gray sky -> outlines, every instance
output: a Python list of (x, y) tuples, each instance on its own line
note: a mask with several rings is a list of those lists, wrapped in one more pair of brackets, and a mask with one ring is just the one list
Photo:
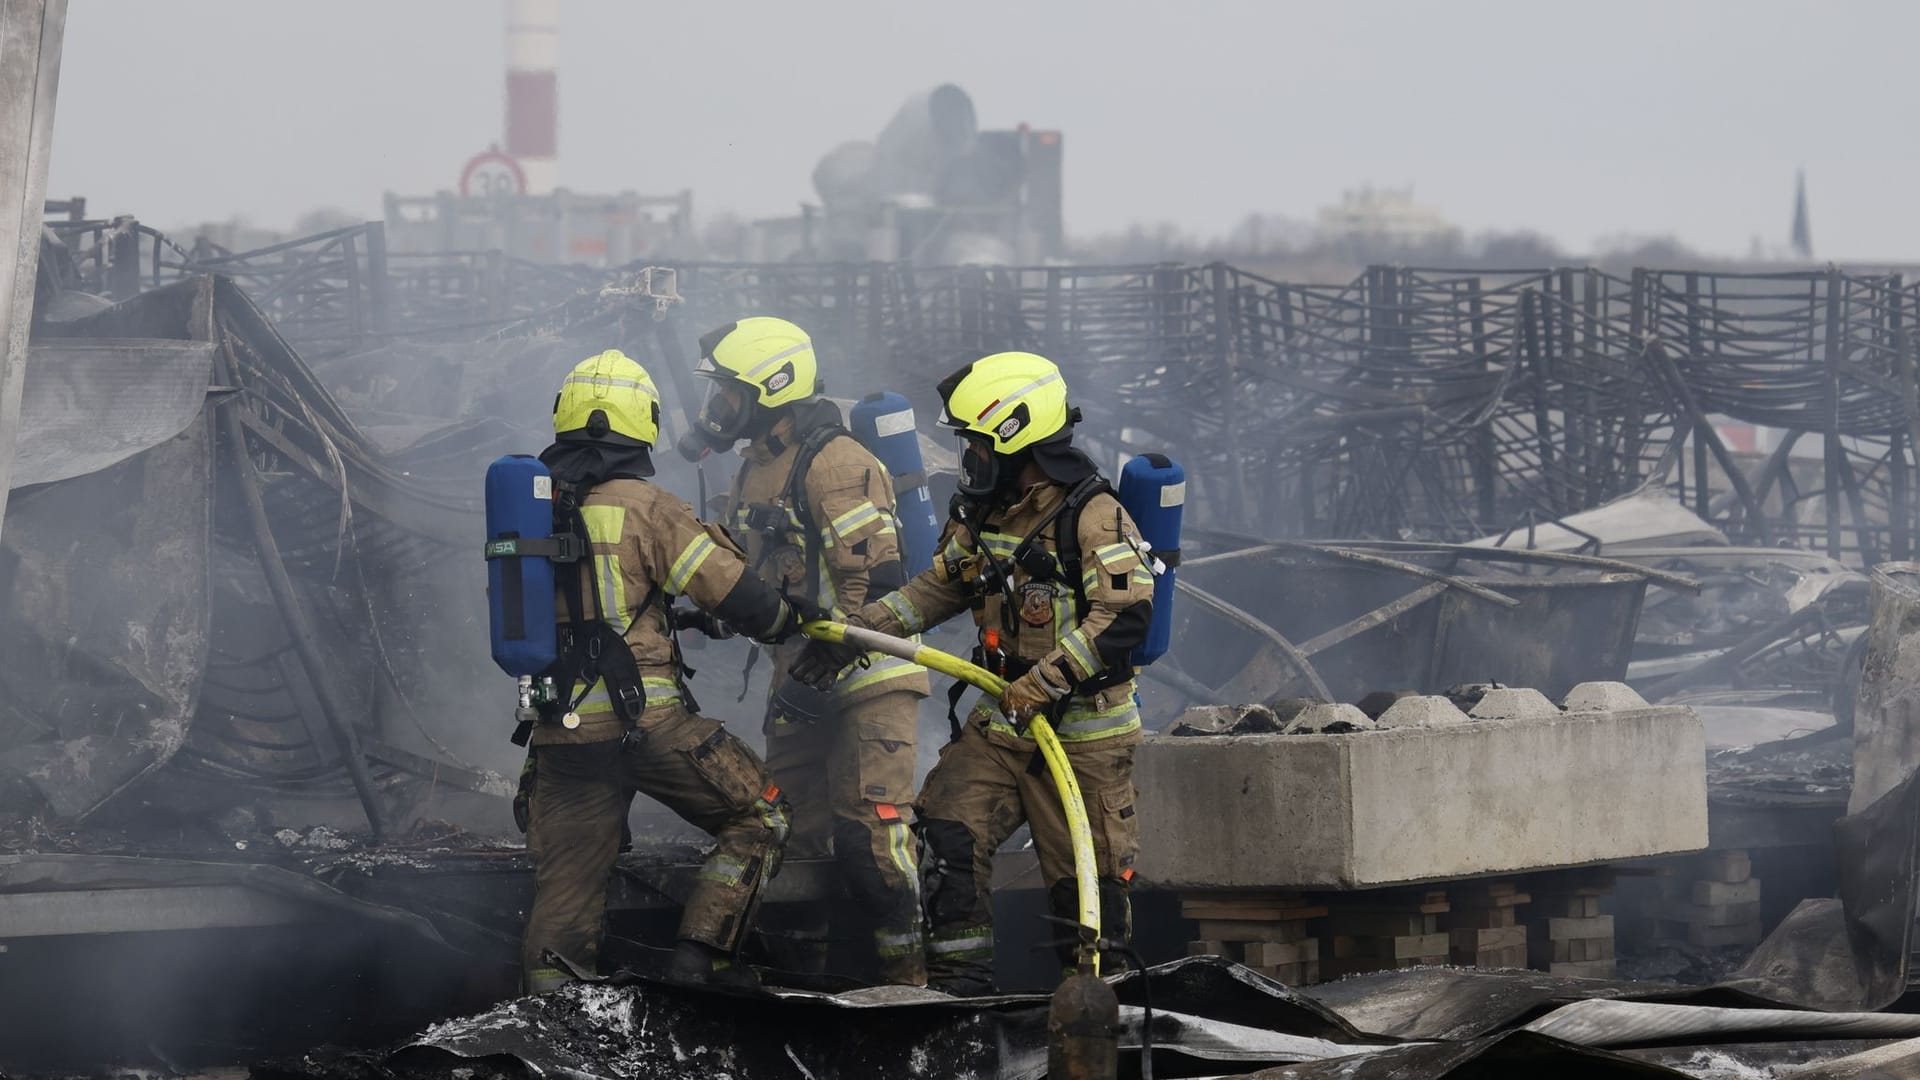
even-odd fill
[[(1080, 236), (1161, 220), (1213, 236), (1253, 210), (1305, 218), (1353, 185), (1407, 185), (1463, 228), (1538, 228), (1577, 252), (1614, 233), (1670, 234), (1709, 252), (1743, 254), (1754, 235), (1785, 243), (1796, 167), (1807, 168), (1816, 254), (1824, 258), (1920, 258), (1913, 43), (1920, 38), (1920, 5), (1904, 0), (1685, 0), (1364, 2), (1065, 0), (1035, 3), (842, 0), (670, 3), (564, 0), (560, 71), (562, 184), (584, 191), (694, 192), (696, 213), (784, 214), (811, 195), (809, 171), (834, 142), (873, 136), (907, 93), (949, 80), (972, 93), (983, 128), (1029, 123), (1066, 131), (1068, 230)], [(159, 226), (243, 216), (274, 227), (323, 204), (377, 217), (383, 190), (422, 193), (453, 186), (464, 158), (501, 137), (504, 11), (498, 0), (71, 0), (55, 130), (50, 196), (87, 195), (95, 212), (132, 212)]]

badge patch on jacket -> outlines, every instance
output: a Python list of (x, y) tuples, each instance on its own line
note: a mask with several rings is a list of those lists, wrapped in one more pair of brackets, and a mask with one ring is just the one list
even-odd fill
[(793, 589), (803, 586), (807, 578), (806, 558), (802, 549), (791, 545), (783, 545), (771, 551), (769, 560), (780, 580), (780, 588)]
[(1052, 622), (1054, 613), (1054, 603), (1057, 593), (1051, 582), (1029, 581), (1019, 587), (1021, 604), (1020, 617), (1026, 623), (1036, 627), (1045, 626)]

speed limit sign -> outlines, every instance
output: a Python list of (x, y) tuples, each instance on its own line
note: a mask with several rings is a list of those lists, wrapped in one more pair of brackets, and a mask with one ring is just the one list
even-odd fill
[(527, 185), (524, 172), (517, 160), (495, 148), (475, 155), (466, 162), (461, 174), (458, 190), (462, 196), (487, 198), (498, 195), (525, 195)]

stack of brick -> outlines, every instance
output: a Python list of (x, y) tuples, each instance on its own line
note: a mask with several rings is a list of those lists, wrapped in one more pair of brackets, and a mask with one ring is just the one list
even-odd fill
[(1409, 894), (1366, 894), (1335, 906), (1328, 922), (1330, 938), (1322, 953), (1323, 967), (1335, 976), (1418, 966), (1439, 966), (1449, 962), (1450, 934), (1440, 928), (1440, 917), (1451, 911), (1445, 891), (1428, 891)]
[(1529, 966), (1552, 974), (1591, 978), (1612, 978), (1616, 972), (1614, 916), (1601, 914), (1602, 898), (1613, 892), (1612, 872), (1603, 868), (1590, 871), (1561, 873), (1536, 886), (1528, 917), (1529, 935)]
[(1439, 918), (1441, 927), (1449, 933), (1450, 959), (1454, 965), (1488, 968), (1526, 968), (1528, 961), (1528, 930), (1518, 921), (1518, 908), (1530, 902), (1531, 897), (1511, 881), (1495, 881), (1457, 886), (1449, 890), (1448, 899), (1452, 910)]
[(1183, 899), (1182, 915), (1198, 923), (1199, 939), (1188, 943), (1188, 955), (1218, 955), (1234, 960), (1288, 986), (1313, 985), (1321, 980), (1321, 942), (1310, 930), (1310, 921), (1327, 916), (1327, 907), (1315, 905), (1301, 895), (1278, 893), (1248, 896), (1211, 896)]
[(1673, 879), (1676, 892), (1662, 925), (1663, 936), (1684, 941), (1696, 947), (1711, 948), (1757, 945), (1761, 939), (1761, 881), (1753, 877), (1750, 858), (1746, 851), (1735, 849), (1708, 853), (1692, 861), (1692, 881), (1683, 876)]

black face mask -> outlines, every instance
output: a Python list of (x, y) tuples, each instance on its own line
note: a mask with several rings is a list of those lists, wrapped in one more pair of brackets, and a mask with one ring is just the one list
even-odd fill
[(1003, 456), (992, 451), (984, 439), (963, 436), (963, 447), (960, 455), (958, 491), (973, 500), (987, 500), (1001, 496), (1011, 489), (1023, 463), (1024, 455)]
[(709, 434), (699, 426), (688, 428), (676, 441), (675, 447), (684, 459), (690, 462), (698, 463), (710, 454), (723, 453), (732, 448), (734, 440), (723, 439)]
[(717, 444), (723, 441), (728, 444), (750, 437), (755, 410), (755, 404), (738, 383), (717, 383), (710, 389), (696, 422), (711, 443)]

